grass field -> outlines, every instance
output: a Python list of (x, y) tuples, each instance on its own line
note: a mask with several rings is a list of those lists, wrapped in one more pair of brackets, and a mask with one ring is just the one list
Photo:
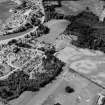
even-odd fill
[(1, 2), (1, 0), (0, 1), (0, 20), (1, 18), (3, 22), (4, 21), (10, 16), (9, 9), (15, 6), (17, 4), (12, 3), (14, 2), (9, 1)]

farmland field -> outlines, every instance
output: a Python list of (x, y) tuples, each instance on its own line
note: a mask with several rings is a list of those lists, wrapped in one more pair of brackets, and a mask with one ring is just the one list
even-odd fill
[(0, 19), (4, 20), (3, 21), (3, 22), (10, 16), (9, 9), (15, 7), (16, 5), (16, 4), (10, 1), (4, 1), (6, 2), (1, 2), (0, 5)]

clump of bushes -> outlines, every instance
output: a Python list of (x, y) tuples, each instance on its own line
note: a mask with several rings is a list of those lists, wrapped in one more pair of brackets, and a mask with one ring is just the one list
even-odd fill
[(83, 48), (87, 48), (95, 50), (99, 50), (103, 52), (105, 52), (105, 30), (104, 32), (105, 28), (104, 29), (105, 25), (105, 22), (101, 23), (99, 22), (98, 17), (91, 13), (92, 12), (87, 12), (83, 11), (83, 12), (79, 14), (76, 16), (72, 16), (70, 20), (71, 20), (71, 22), (66, 29), (64, 33), (67, 35), (72, 35), (77, 36), (77, 40), (72, 40), (72, 44), (78, 47)]

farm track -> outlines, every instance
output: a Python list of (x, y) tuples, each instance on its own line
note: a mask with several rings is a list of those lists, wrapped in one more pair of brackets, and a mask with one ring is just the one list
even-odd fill
[(70, 69), (69, 73), (70, 71), (75, 73), (81, 77), (89, 81), (94, 84), (103, 89), (105, 89), (105, 87), (96, 82), (89, 78), (78, 72), (72, 69)]

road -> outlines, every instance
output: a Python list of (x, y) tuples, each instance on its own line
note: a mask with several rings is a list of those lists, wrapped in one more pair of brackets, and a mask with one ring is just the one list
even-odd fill
[(20, 38), (26, 35), (27, 33), (28, 35), (31, 31), (35, 31), (38, 27), (33, 27), (35, 28), (32, 28), (24, 32), (13, 34), (8, 35), (4, 36), (0, 36), (0, 43), (5, 43), (12, 39), (15, 39)]

